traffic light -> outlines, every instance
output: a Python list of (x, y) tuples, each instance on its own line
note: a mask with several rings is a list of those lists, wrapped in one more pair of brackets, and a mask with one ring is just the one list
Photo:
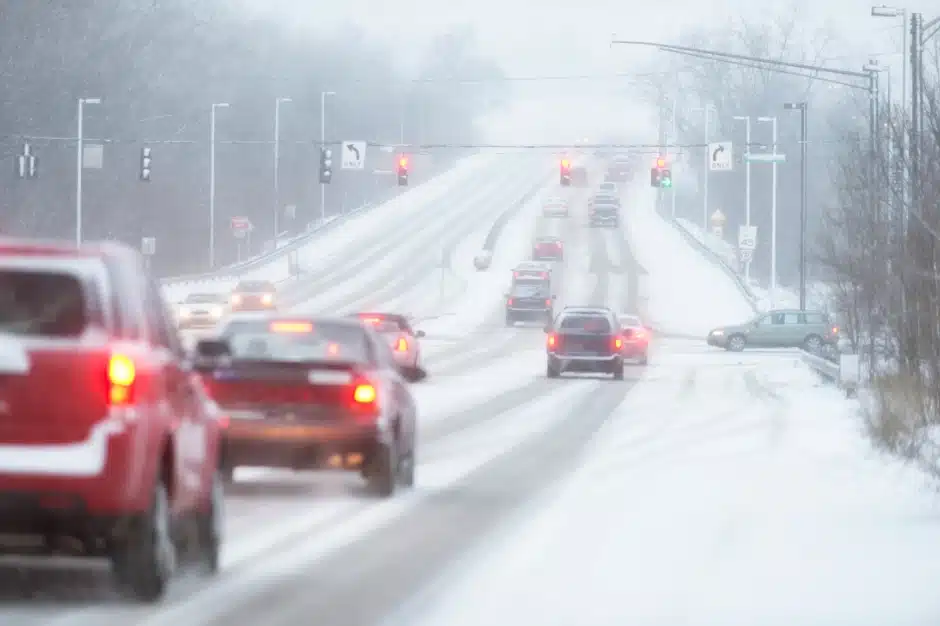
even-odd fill
[(407, 186), (409, 174), (408, 168), (409, 162), (407, 155), (400, 155), (398, 161), (397, 175), (398, 179), (398, 186)]
[(672, 188), (672, 178), (670, 169), (661, 169), (660, 172), (660, 187), (665, 188)]
[(321, 146), (320, 151), (320, 157), (319, 180), (320, 184), (329, 184), (332, 179), (332, 150)]
[(663, 157), (658, 157), (653, 168), (651, 168), (651, 186), (661, 188), (672, 188), (672, 177), (667, 160)]
[(139, 179), (143, 182), (151, 182), (151, 148), (147, 147), (143, 147), (141, 150)]
[(571, 182), (571, 162), (568, 158), (563, 158), (560, 163), (560, 184), (563, 186), (570, 186)]

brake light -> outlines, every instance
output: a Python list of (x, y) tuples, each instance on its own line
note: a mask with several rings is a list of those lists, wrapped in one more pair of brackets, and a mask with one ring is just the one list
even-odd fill
[(375, 316), (366, 316), (362, 318), (364, 322), (371, 324), (378, 324), (382, 322), (382, 318)]
[(541, 278), (548, 278), (548, 274), (543, 272), (542, 274), (541, 272)]
[(309, 333), (313, 331), (313, 324), (309, 322), (278, 321), (270, 323), (270, 327), (271, 332), (280, 333)]
[(839, 327), (837, 326), (833, 326), (832, 329), (832, 334), (838, 334), (839, 330)]
[(558, 340), (558, 336), (554, 333), (548, 334), (547, 343), (549, 350), (553, 350), (557, 348)]
[(623, 345), (623, 338), (621, 337), (616, 337), (617, 338), (614, 338), (613, 346), (614, 344), (614, 349), (618, 350), (622, 349)]
[(406, 352), (408, 349), (408, 344), (405, 338), (402, 337), (397, 340), (396, 346), (396, 351), (401, 352)]
[(119, 354), (113, 354), (110, 359), (108, 366), (109, 400), (111, 405), (127, 405), (133, 401), (133, 389), (136, 378), (136, 368), (134, 363), (129, 357)]
[(507, 306), (512, 306), (513, 304), (513, 299), (511, 298), (510, 297), (507, 301)]
[(545, 305), (549, 307), (552, 305), (552, 300), (550, 299), (546, 299), (545, 301)]
[(362, 405), (369, 405), (374, 404), (377, 398), (377, 393), (375, 387), (370, 384), (358, 384), (355, 388), (353, 398), (356, 403)]
[(268, 293), (264, 294), (261, 299), (263, 304), (265, 304), (269, 305), (273, 303), (273, 295)]

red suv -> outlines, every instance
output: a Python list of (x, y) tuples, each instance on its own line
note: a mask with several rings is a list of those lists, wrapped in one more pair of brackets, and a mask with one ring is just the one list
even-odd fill
[(220, 438), (219, 416), (197, 376), (190, 371), (158, 286), (148, 275), (141, 257), (132, 249), (113, 244), (77, 248), (71, 245), (7, 239), (0, 241), (0, 511), (0, 554), (65, 555), (110, 559), (118, 586), (134, 599), (151, 602), (161, 598), (180, 561), (193, 561), (210, 574), (218, 570), (222, 520), (222, 482), (217, 463)]

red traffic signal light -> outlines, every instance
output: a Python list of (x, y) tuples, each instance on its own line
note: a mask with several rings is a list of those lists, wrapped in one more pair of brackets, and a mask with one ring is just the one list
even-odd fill
[(662, 169), (666, 167), (667, 163), (665, 158), (661, 157), (658, 157), (656, 161), (656, 166), (658, 169)]
[(561, 162), (561, 168), (566, 169), (570, 168), (570, 160), (568, 159), (563, 159)]
[(408, 157), (403, 155), (399, 158), (398, 164), (400, 168), (407, 168), (408, 166)]

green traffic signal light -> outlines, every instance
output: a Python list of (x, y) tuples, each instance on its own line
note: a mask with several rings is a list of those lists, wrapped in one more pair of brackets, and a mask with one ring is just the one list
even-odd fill
[(660, 177), (660, 187), (665, 188), (671, 188), (672, 186), (671, 170), (661, 170)]

